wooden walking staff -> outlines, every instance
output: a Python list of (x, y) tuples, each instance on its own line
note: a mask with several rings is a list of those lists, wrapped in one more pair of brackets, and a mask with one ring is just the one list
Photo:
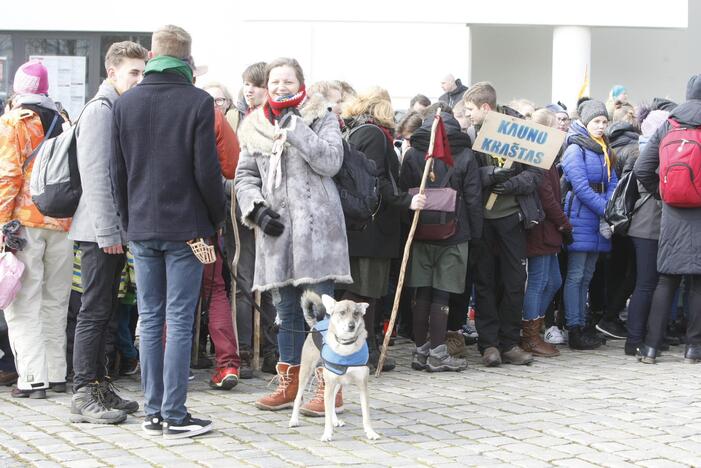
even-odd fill
[(255, 301), (256, 307), (254, 307), (254, 328), (253, 345), (254, 349), (252, 363), (253, 368), (258, 371), (261, 370), (260, 353), (260, 349), (261, 333), (260, 326), (261, 320), (260, 315), (261, 297), (261, 293), (257, 291), (255, 294)]
[(231, 308), (232, 324), (237, 344), (237, 353), (240, 353), (240, 349), (237, 326), (237, 303), (236, 299), (237, 287), (237, 272), (241, 249), (240, 246), (240, 238), (238, 228), (238, 224), (236, 216), (236, 205), (237, 203), (233, 181), (230, 181), (231, 185), (231, 198), (230, 213), (232, 224), (234, 239), (234, 257), (232, 261), (230, 270), (232, 279), (231, 284), (231, 292), (230, 296), (231, 304)]
[[(393, 306), (389, 323), (384, 338), (375, 374), (376, 378), (380, 376), (387, 351), (392, 332), (394, 328), (404, 282), (406, 273), (406, 269), (411, 250), (413, 239), (418, 223), (421, 210), (415, 210), (413, 219), (404, 250)], [(427, 153), (428, 157), (426, 161), (419, 190), (419, 194), (424, 194), (427, 181), (429, 174), (432, 170), (434, 160), (433, 153), (435, 142), (437, 125), (439, 121), (437, 117), (440, 116), (440, 106), (436, 111), (436, 117), (432, 125), (429, 146)]]

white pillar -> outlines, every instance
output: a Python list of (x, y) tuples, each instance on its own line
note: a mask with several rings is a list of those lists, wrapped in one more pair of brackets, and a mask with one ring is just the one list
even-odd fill
[(552, 80), (552, 102), (561, 101), (566, 104), (569, 112), (576, 110), (575, 106), (581, 90), (585, 87), (584, 95), (589, 95), (590, 89), (589, 83), (591, 76), (591, 32), (589, 27), (569, 26), (554, 27), (553, 34)]
[(471, 29), (469, 25), (465, 25), (464, 42), (465, 40), (467, 55), (466, 53), (465, 62), (463, 68), (464, 72), (460, 77), (464, 85), (470, 86), (472, 82), (471, 76), (472, 68), (472, 50)]

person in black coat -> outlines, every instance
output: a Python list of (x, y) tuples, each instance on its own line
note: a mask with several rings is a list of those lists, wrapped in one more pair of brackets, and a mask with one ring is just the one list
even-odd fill
[[(346, 137), (349, 143), (375, 162), (379, 183), (381, 202), (377, 212), (370, 223), (362, 231), (348, 229), (347, 233), (353, 285), (348, 286), (343, 298), (370, 304), (364, 316), (368, 337), (371, 366), (376, 366), (379, 357), (379, 353), (375, 335), (375, 313), (377, 300), (388, 294), (391, 260), (400, 257), (402, 249), (400, 226), (400, 213), (405, 210), (423, 207), (422, 203), (426, 198), (422, 195), (412, 196), (400, 190), (397, 183), (399, 176), (399, 160), (394, 150), (392, 133), (391, 129), (394, 125), (392, 108), (387, 92), (380, 88), (374, 88), (360, 95), (344, 110), (343, 117), (346, 123)], [(382, 370), (389, 370), (395, 366), (393, 360), (386, 359)]]

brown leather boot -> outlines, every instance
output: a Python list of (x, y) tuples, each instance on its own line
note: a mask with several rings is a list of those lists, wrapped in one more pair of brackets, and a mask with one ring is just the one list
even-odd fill
[[(314, 397), (303, 405), (300, 410), (300, 413), (306, 416), (315, 417), (323, 417), (325, 414), (324, 398), (325, 386), (323, 375), (323, 367), (317, 367), (315, 371), (317, 379), (317, 385)], [(335, 408), (336, 414), (341, 414), (344, 410), (343, 406), (342, 389), (339, 389), (335, 399)]]
[(540, 335), (541, 326), (544, 319), (541, 317), (534, 320), (522, 320), (522, 326), (523, 334), (520, 345), (522, 349), (533, 354), (533, 355), (541, 357), (555, 357), (560, 355), (559, 350), (554, 346), (544, 341)]
[(255, 402), (255, 406), (260, 409), (265, 410), (275, 411), (287, 408), (291, 408), (297, 393), (299, 384), (299, 375), (300, 365), (291, 365), (283, 362), (279, 362), (276, 367), (278, 379), (278, 386), (272, 393), (261, 398)]

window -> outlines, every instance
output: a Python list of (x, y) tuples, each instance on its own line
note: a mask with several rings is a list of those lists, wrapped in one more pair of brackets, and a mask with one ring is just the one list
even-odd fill
[[(9, 76), (11, 72), (13, 54), (12, 41), (12, 37), (8, 34), (0, 34), (0, 101), (4, 102), (11, 93), (10, 84), (13, 79)], [(0, 115), (3, 109), (0, 108)]]
[[(138, 43), (150, 51), (151, 45), (151, 34), (124, 34), (118, 35), (105, 35), (101, 36), (100, 56), (103, 60), (109, 48), (113, 43), (125, 41), (132, 41)], [(106, 71), (103, 64), (100, 65), (100, 77), (102, 81), (106, 78)]]

